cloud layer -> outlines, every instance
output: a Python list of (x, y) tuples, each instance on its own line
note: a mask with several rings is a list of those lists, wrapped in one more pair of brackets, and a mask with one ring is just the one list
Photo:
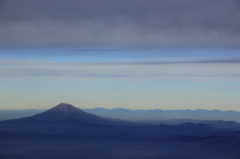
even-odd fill
[(215, 80), (220, 81), (226, 80), (235, 81), (240, 81), (239, 63), (207, 63), (181, 63), (171, 64), (165, 63), (160, 64), (140, 63), (85, 63), (66, 63), (44, 62), (0, 62), (0, 73), (1, 75), (0, 80), (53, 80), (57, 81), (62, 80), (89, 80), (94, 81), (98, 80), (102, 81), (120, 81), (124, 80), (131, 81), (137, 81), (174, 80), (207, 81), (211, 81)]
[(42, 0), (0, 0), (0, 48), (23, 47), (84, 46), (114, 45), (116, 46), (139, 47), (213, 47), (240, 47), (240, 0), (149, 0), (75, 0), (60, 0), (56, 1)]

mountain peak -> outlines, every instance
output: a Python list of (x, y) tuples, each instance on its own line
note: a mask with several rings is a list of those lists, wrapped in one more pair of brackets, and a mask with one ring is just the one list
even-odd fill
[(68, 112), (79, 112), (77, 113), (84, 112), (70, 104), (66, 103), (61, 103), (52, 108), (47, 111), (53, 111)]
[(58, 122), (81, 123), (98, 123), (103, 121), (103, 119), (93, 114), (87, 113), (77, 108), (70, 104), (66, 103), (61, 103), (46, 111), (35, 115), (30, 117), (23, 118), (22, 120), (25, 121), (37, 121), (54, 122)]
[(21, 118), (19, 119), (10, 120), (9, 122), (13, 122), (22, 123), (20, 122), (26, 123), (47, 124), (51, 123), (74, 124), (108, 124), (113, 122), (104, 118), (99, 117), (96, 115), (89, 113), (83, 111), (78, 108), (73, 106), (73, 105), (66, 103), (61, 103), (44, 112), (28, 117)]

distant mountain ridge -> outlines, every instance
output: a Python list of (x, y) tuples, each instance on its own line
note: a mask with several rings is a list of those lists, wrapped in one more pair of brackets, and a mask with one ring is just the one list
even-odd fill
[[(83, 111), (103, 117), (107, 117), (120, 119), (127, 120), (160, 120), (181, 119), (203, 120), (218, 120), (233, 121), (240, 122), (240, 112), (235, 111), (231, 111), (209, 110), (200, 109), (196, 110), (163, 110), (159, 109), (147, 110), (132, 110), (120, 108), (109, 109), (101, 108), (95, 108), (91, 109), (82, 109)], [(0, 110), (0, 120), (14, 119), (24, 117), (31, 116), (45, 111), (47, 110), (39, 110), (31, 109), (29, 110)]]
[(0, 121), (4, 120), (17, 119), (19, 118), (31, 116), (36, 114), (41, 113), (47, 110), (45, 109), (27, 109), (23, 110), (0, 110)]
[[(89, 109), (93, 111), (101, 110), (101, 113), (93, 112), (87, 112), (67, 103), (60, 103), (52, 108), (43, 112), (27, 117), (16, 119), (1, 121), (0, 120), (0, 124), (4, 125), (8, 127), (7, 125), (24, 124), (32, 124), (36, 125), (41, 124), (55, 124), (53, 123), (62, 124), (68, 124), (87, 125), (96, 127), (97, 126), (103, 127), (114, 125), (137, 125), (141, 124), (152, 125), (157, 125), (161, 124), (166, 125), (177, 125), (187, 123), (191, 123), (198, 124), (200, 123), (209, 125), (213, 127), (218, 128), (228, 129), (240, 131), (240, 123), (232, 121), (214, 120), (207, 120), (186, 119), (188, 118), (182, 119), (156, 119), (152, 118), (152, 120), (143, 118), (149, 116), (154, 117), (154, 114), (156, 118), (161, 118), (165, 115), (175, 111), (151, 110), (133, 110), (123, 109), (119, 108), (110, 110), (101, 108)], [(133, 117), (139, 117), (139, 120), (132, 122), (126, 120), (128, 116)], [(124, 120), (117, 120), (115, 115), (120, 115)], [(109, 116), (113, 116), (112, 118), (106, 117), (103, 115)], [(109, 114), (103, 114), (104, 112), (111, 113)], [(181, 110), (184, 112), (190, 110)], [(205, 112), (205, 110), (202, 110), (199, 112)], [(198, 112), (200, 111), (190, 111), (193, 112)], [(167, 113), (162, 115), (161, 113)], [(178, 110), (174, 112), (179, 112)]]
[(84, 109), (84, 111), (95, 114), (101, 116), (107, 116), (112, 118), (116, 118), (128, 120), (162, 120), (179, 119), (183, 119), (204, 120), (218, 120), (233, 121), (240, 122), (240, 112), (234, 111), (230, 111), (210, 110), (206, 110), (202, 109), (192, 110), (187, 109), (183, 110), (163, 110), (159, 109), (145, 110), (132, 110), (120, 108), (109, 109), (101, 108), (95, 108), (91, 109)]

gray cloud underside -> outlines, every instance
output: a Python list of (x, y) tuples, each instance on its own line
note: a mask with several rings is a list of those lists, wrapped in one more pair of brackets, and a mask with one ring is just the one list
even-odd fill
[(240, 0), (67, 0), (33, 0), (0, 0), (0, 47), (4, 48), (11, 47), (30, 47), (63, 46), (112, 45), (134, 47), (189, 47), (202, 47), (240, 47)]

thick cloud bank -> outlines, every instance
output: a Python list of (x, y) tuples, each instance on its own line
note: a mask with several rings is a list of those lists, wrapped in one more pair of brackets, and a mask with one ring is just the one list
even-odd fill
[(0, 0), (0, 48), (19, 47), (35, 47), (58, 46), (83, 46), (92, 45), (96, 46), (103, 45), (110, 45), (134, 47), (183, 47), (187, 46), (194, 47), (240, 47), (240, 0), (66, 0)]

